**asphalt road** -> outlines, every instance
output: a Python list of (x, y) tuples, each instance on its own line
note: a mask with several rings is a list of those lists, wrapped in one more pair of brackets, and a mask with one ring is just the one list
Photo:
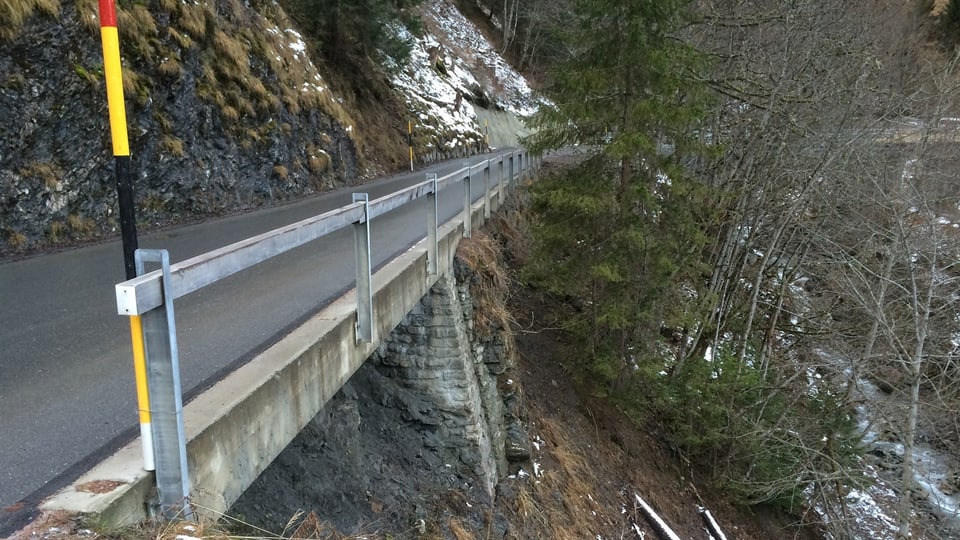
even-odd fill
[[(124, 280), (121, 246), (116, 241), (0, 264), (0, 530), (19, 500), (28, 508), (86, 470), (94, 462), (131, 440), (138, 432), (128, 319), (116, 314), (114, 285)], [(347, 228), (177, 300), (175, 307), (184, 391), (189, 398), (283, 336), (285, 332), (354, 285), (353, 229)], [(349, 203), (353, 192), (368, 192), (373, 199), (425, 179), (425, 172), (436, 172), (441, 176), (463, 167), (464, 160), (457, 160), (412, 173), (390, 177), (290, 204), (142, 236), (139, 247), (169, 249), (172, 263)], [(425, 200), (420, 200), (371, 221), (374, 267), (406, 249), (426, 233)], [(441, 223), (462, 210), (462, 190), (455, 188), (442, 191), (438, 200)], [(482, 195), (482, 182), (474, 181), (474, 199)], [(470, 158), (475, 163), (492, 156)]]

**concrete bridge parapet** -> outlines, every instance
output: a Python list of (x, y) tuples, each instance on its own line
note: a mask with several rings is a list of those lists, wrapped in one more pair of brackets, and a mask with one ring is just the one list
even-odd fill
[[(218, 517), (230, 506), (377, 348), (380, 344), (357, 342), (355, 331), (357, 316), (355, 291), (348, 292), (285, 337), (186, 405), (184, 412), (192, 505), (202, 514)], [(135, 441), (88, 472), (42, 505), (43, 510), (63, 510), (91, 515), (105, 524), (131, 524), (150, 517), (155, 491), (153, 473), (142, 470), (139, 441)], [(374, 328), (376, 336), (387, 336), (440, 280), (442, 294), (451, 295), (454, 254), (464, 231), (462, 222), (456, 219), (438, 228), (438, 274), (429, 275), (427, 241), (423, 241), (385, 265), (372, 276)], [(491, 470), (484, 476), (494, 478), (500, 467), (489, 459), (491, 445), (479, 427), (486, 419), (482, 410), (469, 413), (464, 420), (444, 420), (452, 428), (459, 421), (465, 438), (478, 441), (478, 458), (463, 457)], [(439, 324), (432, 329), (430, 347), (448, 347), (451, 353), (475, 355), (458, 338), (448, 342), (445, 327)], [(484, 222), (483, 199), (471, 206), (472, 224)], [(437, 396), (437, 400), (447, 399), (454, 410), (458, 399), (476, 400), (474, 395), (458, 396)], [(453, 317), (462, 317), (453, 304), (443, 307), (438, 304), (430, 310), (449, 309)], [(496, 191), (490, 199), (494, 207), (505, 198)], [(469, 368), (456, 376), (477, 377)], [(449, 366), (438, 372), (439, 376), (452, 376)]]

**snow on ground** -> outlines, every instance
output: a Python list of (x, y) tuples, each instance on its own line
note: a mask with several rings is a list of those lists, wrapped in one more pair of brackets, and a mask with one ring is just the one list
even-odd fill
[(470, 67), (486, 90), (495, 92), (498, 104), (507, 110), (521, 116), (529, 116), (536, 111), (537, 103), (525, 78), (505, 61), (483, 34), (453, 6), (442, 0), (431, 0), (425, 4), (425, 15), (436, 22), (435, 32), (440, 42), (447, 48), (455, 51), (462, 57), (460, 61)]
[(520, 116), (532, 114), (538, 105), (526, 80), (505, 61), (478, 29), (453, 6), (441, 0), (429, 0), (422, 5), (423, 36), (415, 38), (404, 27), (395, 28), (400, 36), (414, 43), (409, 62), (394, 70), (393, 83), (406, 97), (408, 108), (414, 116), (414, 133), (416, 144), (447, 155), (459, 149), (484, 147), (484, 129), (470, 100), (487, 99), (496, 107)]
[[(475, 144), (483, 139), (473, 106), (464, 99), (465, 88), (478, 84), (471, 74), (455, 61), (443, 64), (447, 76), (435, 69), (437, 64), (431, 61), (431, 52), (440, 48), (439, 42), (431, 34), (426, 34), (421, 38), (417, 39), (407, 65), (393, 77), (393, 83), (406, 97), (408, 107), (416, 116), (414, 123), (414, 132), (420, 134), (425, 130), (432, 135), (427, 144), (433, 143), (439, 151)], [(401, 37), (407, 39), (414, 39), (406, 30), (398, 27)]]

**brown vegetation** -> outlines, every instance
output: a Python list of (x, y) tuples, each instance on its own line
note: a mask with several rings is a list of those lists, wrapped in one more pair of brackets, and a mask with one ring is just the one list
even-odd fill
[(0, 3), (0, 40), (10, 41), (19, 36), (25, 23), (38, 11), (51, 17), (58, 18), (61, 9), (60, 0), (6, 0)]

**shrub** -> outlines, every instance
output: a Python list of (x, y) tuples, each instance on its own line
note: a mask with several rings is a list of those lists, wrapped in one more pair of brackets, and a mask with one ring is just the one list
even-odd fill
[(689, 360), (678, 373), (669, 375), (647, 372), (639, 386), (655, 394), (653, 413), (667, 429), (672, 445), (684, 453), (691, 461), (708, 465), (741, 502), (749, 504), (763, 503), (793, 509), (803, 502), (803, 492), (811, 483), (843, 475), (853, 481), (856, 462), (861, 453), (860, 440), (853, 410), (844, 406), (843, 393), (832, 390), (824, 380), (811, 387), (803, 375), (790, 377), (771, 368), (766, 374), (749, 362), (741, 364), (733, 351), (714, 351), (712, 359)]

